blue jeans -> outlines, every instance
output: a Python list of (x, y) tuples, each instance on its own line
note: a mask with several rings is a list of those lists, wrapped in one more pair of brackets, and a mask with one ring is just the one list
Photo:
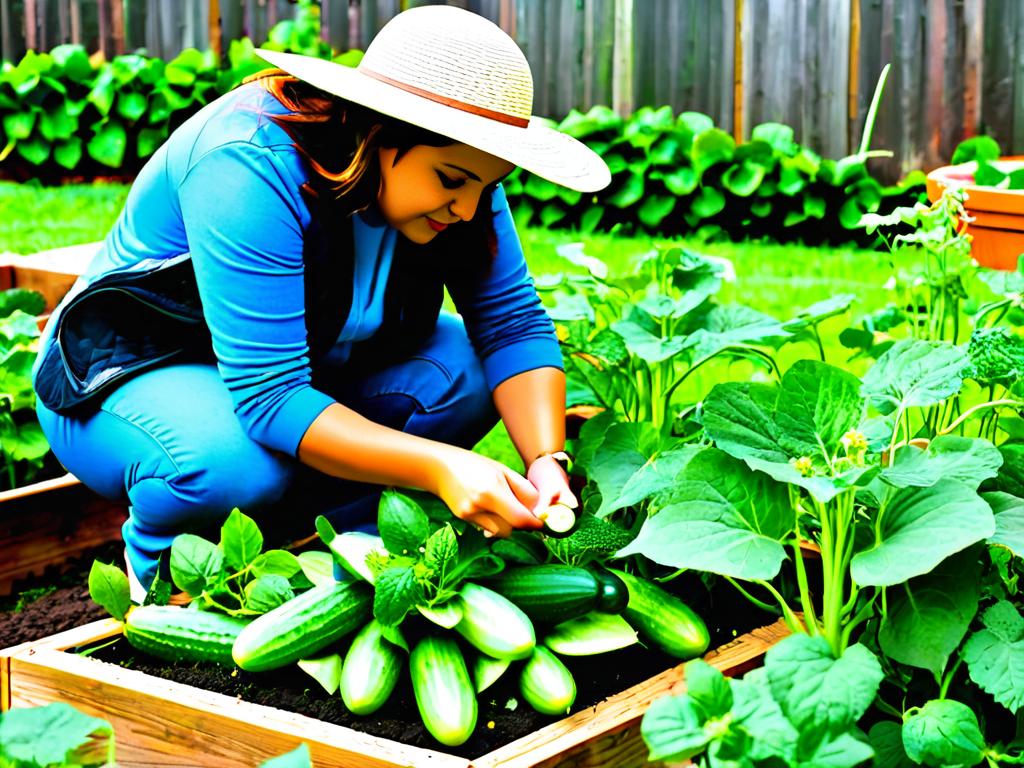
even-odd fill
[[(296, 458), (268, 450), (248, 437), (235, 416), (229, 393), (214, 364), (182, 364), (156, 368), (127, 381), (107, 396), (97, 411), (84, 418), (63, 416), (38, 405), (39, 420), (56, 456), (67, 469), (98, 494), (130, 503), (130, 515), (122, 530), (127, 554), (140, 581), (147, 586), (155, 576), (159, 558), (180, 532), (206, 532), (216, 540), (216, 529), (234, 506), (256, 519), (263, 528), (294, 537), (312, 534), (315, 515), (325, 514), (341, 529), (365, 528), (374, 525), (381, 486), (337, 479), (301, 464)], [(394, 365), (364, 367), (355, 374), (344, 366), (326, 372), (317, 371), (319, 389), (376, 423), (435, 440), (471, 449), (497, 422), (498, 416), (480, 364), (459, 317), (442, 312), (434, 334), (418, 352)]]

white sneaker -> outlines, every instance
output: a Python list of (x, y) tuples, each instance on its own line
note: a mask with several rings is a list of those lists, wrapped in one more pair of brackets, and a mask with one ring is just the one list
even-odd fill
[(125, 558), (126, 568), (129, 583), (130, 599), (135, 603), (141, 605), (145, 600), (148, 591), (140, 582), (133, 570), (130, 558), (126, 549), (124, 554)]

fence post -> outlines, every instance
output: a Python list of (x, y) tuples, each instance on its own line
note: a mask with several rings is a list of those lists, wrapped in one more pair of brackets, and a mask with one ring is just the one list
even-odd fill
[(734, 0), (734, 47), (733, 90), (733, 136), (737, 143), (743, 142), (744, 130), (744, 85), (743, 30), (744, 0)]
[(614, 12), (615, 18), (615, 28), (613, 62), (613, 106), (616, 112), (623, 117), (628, 117), (634, 110), (633, 73), (634, 41), (633, 0), (615, 0)]
[(964, 89), (964, 112), (962, 134), (964, 138), (975, 136), (981, 123), (981, 105), (980, 94), (982, 89), (983, 59), (984, 0), (966, 0), (964, 6), (965, 38)]
[(24, 0), (25, 41), (28, 50), (38, 50), (38, 17), (37, 0)]
[(222, 36), (220, 6), (219, 0), (209, 0), (208, 15), (208, 42), (209, 48), (220, 61), (222, 54)]

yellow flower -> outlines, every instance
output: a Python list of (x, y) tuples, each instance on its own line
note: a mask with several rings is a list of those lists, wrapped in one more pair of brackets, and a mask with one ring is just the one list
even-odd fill
[(790, 460), (796, 470), (805, 477), (809, 477), (814, 474), (813, 461), (808, 457), (805, 456), (798, 459)]
[(856, 451), (867, 449), (867, 440), (864, 434), (857, 430), (850, 429), (841, 439), (841, 443), (848, 453), (852, 450)]

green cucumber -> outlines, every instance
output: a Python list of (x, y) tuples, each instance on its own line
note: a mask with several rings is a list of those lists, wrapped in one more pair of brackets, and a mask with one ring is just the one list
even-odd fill
[(531, 656), (522, 669), (520, 677), (520, 691), (526, 701), (539, 713), (549, 715), (566, 715), (575, 701), (577, 690), (573, 677), (567, 667), (549, 650), (543, 646), (537, 646)]
[(593, 574), (584, 568), (566, 565), (548, 564), (509, 568), (487, 583), (490, 588), (507, 598), (516, 605), (533, 621), (556, 623), (587, 614), (597, 608), (602, 587)]
[(636, 630), (620, 615), (593, 612), (556, 625), (544, 639), (544, 644), (558, 654), (569, 656), (588, 656), (625, 648), (636, 643), (638, 639)]
[(449, 636), (429, 636), (422, 639), (413, 649), (410, 656), (410, 675), (415, 697), (421, 718), (428, 731), (440, 742), (448, 746), (457, 746), (463, 744), (473, 732), (477, 719), (477, 698), (464, 658), (455, 639)]
[(607, 613), (620, 614), (624, 611), (628, 604), (629, 598), (629, 592), (624, 582), (617, 576), (604, 569), (599, 569), (593, 572), (600, 585), (600, 593), (597, 605), (597, 610)]
[(148, 605), (131, 609), (127, 615), (124, 627), (124, 636), (134, 648), (159, 658), (171, 661), (212, 662), (233, 668), (232, 651), (233, 643), (249, 622), (243, 619), (214, 612), (171, 606)]
[(358, 715), (367, 715), (377, 710), (387, 701), (399, 679), (404, 660), (402, 651), (395, 645), (384, 638), (381, 625), (373, 619), (354, 638), (344, 660), (339, 687), (342, 698), (348, 710)]
[(708, 648), (710, 637), (705, 623), (694, 611), (681, 600), (654, 583), (619, 570), (609, 569), (625, 583), (629, 592), (629, 600), (623, 616), (639, 633), (644, 641), (655, 646), (670, 656), (683, 659), (689, 659), (702, 655)]
[(534, 628), (528, 616), (513, 603), (495, 591), (470, 582), (464, 582), (460, 589), (458, 598), (462, 607), (462, 618), (454, 629), (472, 645), (483, 653), (498, 659), (521, 659), (530, 656), (536, 642)]
[(544, 524), (543, 533), (548, 536), (556, 538), (561, 538), (569, 536), (577, 529), (579, 522), (579, 517), (574, 509), (562, 503), (554, 503), (538, 515)]
[(315, 587), (295, 597), (251, 622), (238, 636), (233, 646), (233, 657), (236, 664), (245, 671), (261, 671), (278, 668), (315, 655), (319, 651), (364, 624), (372, 612), (373, 591), (371, 587), (363, 582), (349, 581)]

